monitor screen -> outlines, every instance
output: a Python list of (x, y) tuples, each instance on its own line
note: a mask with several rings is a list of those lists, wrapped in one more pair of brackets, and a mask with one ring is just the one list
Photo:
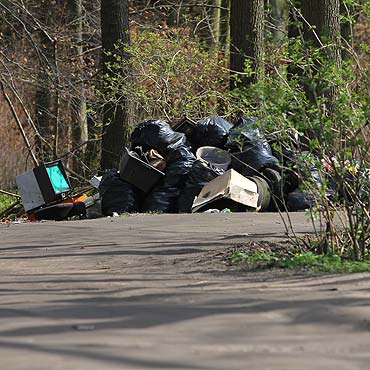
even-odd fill
[(71, 189), (58, 163), (53, 163), (55, 164), (46, 165), (46, 169), (48, 176), (50, 180), (55, 193), (59, 193), (64, 192), (71, 190)]

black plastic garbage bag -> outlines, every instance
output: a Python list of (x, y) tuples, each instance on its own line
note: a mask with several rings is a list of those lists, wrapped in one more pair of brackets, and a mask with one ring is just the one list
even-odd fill
[(279, 162), (277, 158), (273, 156), (271, 148), (266, 138), (261, 134), (259, 130), (255, 125), (256, 118), (241, 118), (237, 123), (230, 131), (228, 140), (224, 147), (228, 148), (236, 158), (233, 158), (232, 164), (232, 168), (236, 170), (245, 176), (251, 176), (256, 174), (266, 168), (278, 168)]
[(163, 121), (159, 120), (149, 120), (141, 123), (136, 127), (132, 133), (131, 138), (132, 147), (141, 146), (145, 152), (151, 149), (157, 150), (160, 154), (164, 155), (168, 153), (168, 151), (179, 146), (186, 144), (187, 140), (185, 134), (173, 131), (169, 124)]
[(129, 212), (134, 212), (139, 210), (139, 191), (130, 184), (121, 179), (117, 171), (115, 170), (108, 170), (103, 176), (99, 186), (99, 191), (101, 199), (101, 209), (104, 216), (112, 216), (114, 211), (119, 214)]
[(258, 119), (255, 117), (251, 117), (249, 118), (241, 118), (235, 123), (233, 127), (230, 131), (225, 147), (233, 151), (243, 151), (245, 145), (256, 141), (259, 139), (263, 138), (258, 127), (257, 128), (255, 123)]
[(163, 181), (168, 184), (173, 183), (172, 178), (178, 176), (183, 176), (188, 174), (192, 167), (195, 160), (195, 157), (190, 148), (184, 145), (169, 150), (169, 153), (166, 159), (167, 161), (166, 175)]
[(162, 184), (162, 185), (156, 187), (147, 197), (144, 201), (143, 207), (143, 211), (146, 212), (173, 213), (178, 213), (178, 199), (181, 193), (181, 188), (179, 187)]
[(248, 148), (239, 153), (234, 153), (234, 156), (240, 161), (246, 164), (246, 166), (242, 165), (242, 163), (235, 164), (235, 161), (232, 161), (232, 167), (238, 171), (238, 168), (234, 168), (240, 166), (239, 172), (245, 176), (254, 175), (256, 170), (259, 172), (266, 168), (279, 168), (279, 163), (277, 158), (272, 155), (270, 146), (265, 140), (259, 140), (244, 147)]
[(166, 158), (167, 162), (166, 174), (159, 184), (158, 184), (146, 198), (143, 204), (143, 210), (149, 212), (176, 213), (178, 212), (178, 199), (185, 185), (188, 174), (192, 167), (195, 160), (194, 156), (190, 149), (187, 146), (183, 145), (171, 150)]
[(195, 198), (206, 184), (217, 177), (224, 174), (226, 172), (222, 169), (209, 165), (209, 163), (203, 160), (198, 159), (194, 163), (189, 174), (184, 188), (179, 199), (179, 212), (190, 212)]
[(192, 135), (191, 140), (192, 145), (195, 150), (200, 147), (205, 146), (212, 146), (222, 148), (226, 142), (230, 130), (233, 126), (228, 122), (221, 117), (213, 116), (206, 119), (197, 123), (194, 128)]
[[(303, 179), (302, 182), (304, 182), (306, 189), (297, 188), (293, 191), (288, 194), (287, 199), (287, 207), (289, 211), (294, 211), (303, 210), (309, 208), (313, 206), (317, 203), (315, 197), (315, 193), (319, 197), (325, 196), (326, 198), (331, 199), (335, 196), (335, 190), (329, 179), (328, 186), (324, 189), (322, 189), (324, 181), (323, 176), (315, 166), (312, 166), (308, 171), (300, 173), (300, 175)], [(325, 189), (325, 193), (321, 192)]]
[(288, 211), (298, 211), (308, 209), (315, 205), (316, 203), (314, 197), (306, 191), (302, 190), (299, 188), (288, 194), (286, 204)]

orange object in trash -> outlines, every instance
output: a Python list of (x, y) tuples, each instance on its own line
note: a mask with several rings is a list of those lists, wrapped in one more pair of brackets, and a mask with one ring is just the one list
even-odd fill
[[(82, 202), (89, 197), (85, 194), (81, 194), (62, 200), (64, 201), (58, 202), (61, 203), (71, 203)], [(32, 222), (37, 221), (36, 217), (34, 213), (27, 214), (28, 220)], [(58, 204), (57, 202), (56, 204)]]
[(82, 202), (89, 197), (85, 194), (81, 194), (70, 198), (65, 199), (60, 203), (71, 203)]

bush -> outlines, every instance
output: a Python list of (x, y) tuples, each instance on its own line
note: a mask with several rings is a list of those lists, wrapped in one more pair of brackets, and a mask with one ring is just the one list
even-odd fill
[[(109, 87), (111, 94), (103, 99), (114, 99), (118, 96), (127, 95), (133, 105), (135, 122), (153, 118), (171, 121), (187, 116), (197, 120), (218, 112), (219, 100), (223, 100), (228, 87), (228, 72), (224, 58), (215, 58), (215, 52), (211, 51), (199, 40), (192, 38), (183, 30), (170, 29), (156, 32), (138, 29), (133, 36), (132, 45), (124, 50), (130, 54), (130, 67), (132, 72), (129, 79), (124, 79), (118, 72), (114, 78), (105, 76), (104, 85)], [(118, 52), (115, 56), (116, 64), (109, 67), (113, 70), (118, 70), (124, 61)], [(123, 46), (117, 45), (117, 51)]]
[[(266, 65), (271, 67), (264, 78), (247, 88), (243, 87), (233, 91), (232, 95), (246, 113), (258, 117), (262, 130), (274, 137), (274, 151), (300, 174), (302, 190), (310, 195), (316, 205), (311, 208), (312, 219), (319, 217), (321, 226), (317, 231), (318, 243), (316, 252), (344, 255), (357, 259), (365, 259), (370, 250), (370, 210), (369, 99), (370, 72), (368, 67), (353, 69), (353, 61), (344, 61), (340, 67), (328, 59), (324, 51), (314, 48), (309, 50), (296, 39), (291, 39), (286, 47), (287, 53), (284, 58), (291, 61), (289, 69), (283, 69), (271, 60), (266, 60)], [(284, 158), (286, 153), (295, 153), (294, 159)], [(308, 176), (314, 167), (317, 177)]]

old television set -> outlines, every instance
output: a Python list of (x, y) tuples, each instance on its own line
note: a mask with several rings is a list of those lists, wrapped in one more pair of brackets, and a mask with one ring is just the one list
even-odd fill
[(43, 206), (50, 205), (61, 201), (67, 197), (71, 193), (72, 189), (71, 185), (61, 160), (58, 160), (41, 164), (37, 167), (31, 170), (17, 176), (16, 181), (22, 200), (25, 211), (28, 212), (35, 210)]

